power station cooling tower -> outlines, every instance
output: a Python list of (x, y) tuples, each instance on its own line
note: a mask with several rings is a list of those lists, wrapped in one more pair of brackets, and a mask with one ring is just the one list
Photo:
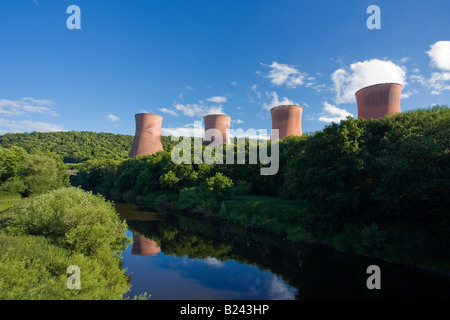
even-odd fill
[[(270, 110), (272, 119), (272, 131), (277, 128), (279, 131), (279, 139), (282, 139), (288, 136), (302, 136), (302, 130), (301, 126), (302, 112), (303, 108), (297, 105), (283, 105), (275, 107)], [(271, 140), (273, 140), (273, 132), (272, 136)]]
[(134, 139), (131, 150), (129, 154), (129, 158), (139, 155), (148, 155), (153, 154), (164, 149), (163, 148), (161, 137), (161, 127), (163, 118), (158, 115), (145, 113), (135, 114), (136, 126), (136, 131)]
[(400, 103), (401, 97), (402, 85), (397, 83), (383, 83), (369, 86), (361, 89), (355, 93), (358, 107), (358, 118), (362, 118), (368, 120), (381, 118), (388, 114), (392, 115), (401, 112), (401, 108)]
[[(229, 134), (230, 124), (231, 119), (228, 115), (214, 114), (204, 116), (205, 134), (203, 145), (214, 145), (220, 143), (225, 143), (229, 144), (231, 143)], [(214, 132), (208, 132), (209, 129), (216, 129), (221, 132), (222, 137), (221, 141), (219, 138), (214, 136)]]

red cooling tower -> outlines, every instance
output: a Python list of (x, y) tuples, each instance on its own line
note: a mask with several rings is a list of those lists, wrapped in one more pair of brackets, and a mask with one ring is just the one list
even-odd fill
[(301, 120), (302, 116), (302, 112), (303, 108), (297, 105), (284, 105), (275, 107), (270, 110), (272, 118), (272, 130), (277, 129), (279, 130), (279, 139), (289, 136), (302, 136)]
[(158, 245), (155, 241), (151, 240), (148, 239), (143, 236), (135, 234), (134, 233), (133, 238), (132, 255), (153, 256), (155, 255), (161, 251)]
[(395, 114), (401, 112), (400, 102), (401, 98), (402, 85), (395, 83), (384, 83), (369, 86), (361, 89), (355, 93), (358, 107), (358, 118), (362, 118), (368, 120), (381, 118), (388, 114)]
[[(206, 145), (213, 145), (219, 143), (224, 143), (231, 144), (229, 133), (230, 123), (231, 119), (228, 115), (214, 114), (204, 116), (205, 132), (205, 136), (203, 144)], [(208, 129), (217, 129), (221, 132), (222, 136), (222, 140), (217, 140), (214, 136), (209, 139), (206, 135)]]
[(145, 113), (135, 114), (136, 126), (136, 131), (132, 147), (128, 157), (133, 157), (137, 155), (148, 155), (153, 154), (164, 149), (163, 148), (161, 137), (161, 127), (163, 118), (158, 115)]

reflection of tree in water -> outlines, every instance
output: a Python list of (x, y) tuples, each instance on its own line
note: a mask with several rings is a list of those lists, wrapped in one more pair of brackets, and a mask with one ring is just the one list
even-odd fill
[(295, 286), (292, 275), (299, 271), (301, 258), (299, 254), (282, 247), (287, 245), (278, 237), (271, 237), (234, 225), (213, 219), (201, 220), (192, 216), (185, 216), (170, 214), (165, 214), (164, 219), (157, 221), (127, 221), (130, 229), (134, 234), (139, 234), (154, 241), (160, 246), (162, 251), (167, 255), (202, 259), (213, 258), (219, 261), (234, 260), (239, 263), (244, 263), (248, 265), (257, 266), (262, 270), (267, 270), (281, 277), (291, 286)]
[[(346, 253), (342, 253), (323, 245), (296, 244), (273, 235), (248, 229), (216, 219), (165, 213), (163, 219), (148, 221), (127, 221), (130, 230), (156, 242), (163, 252), (167, 255), (202, 259), (213, 258), (219, 261), (234, 260), (239, 263), (255, 266), (264, 271), (268, 271), (282, 279), (289, 285), (298, 289), (296, 299), (326, 299), (415, 298), (419, 297), (436, 298), (449, 297), (450, 283), (448, 278), (432, 275), (421, 270), (417, 270), (402, 266), (389, 264), (377, 260)], [(372, 264), (379, 265), (383, 273), (383, 290), (368, 290), (366, 286), (367, 267)]]

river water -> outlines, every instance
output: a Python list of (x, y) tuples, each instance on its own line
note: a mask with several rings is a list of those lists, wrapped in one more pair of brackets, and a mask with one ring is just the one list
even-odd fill
[[(450, 278), (433, 274), (427, 271), (377, 260), (348, 253), (342, 253), (323, 245), (305, 244), (295, 244), (273, 235), (262, 232), (258, 232), (213, 219), (150, 212), (138, 206), (117, 203), (116, 207), (122, 218), (127, 220), (129, 226), (128, 235), (134, 240), (123, 254), (123, 264), (131, 278), (131, 290), (126, 296), (131, 297), (146, 292), (150, 294), (152, 300), (194, 300), (198, 299), (219, 300), (284, 300), (319, 299), (450, 299)], [(366, 272), (369, 265), (378, 265), (381, 271), (381, 289), (369, 290), (366, 283), (371, 275)]]

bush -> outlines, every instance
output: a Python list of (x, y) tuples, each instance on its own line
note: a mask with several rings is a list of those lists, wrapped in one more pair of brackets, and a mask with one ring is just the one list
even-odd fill
[[(116, 260), (109, 263), (80, 254), (70, 252), (51, 243), (44, 237), (24, 235), (20, 236), (13, 236), (0, 233), (0, 300), (116, 300), (121, 299), (129, 289), (126, 276)], [(80, 267), (81, 277), (81, 290), (68, 290), (66, 283), (70, 275), (66, 273), (67, 268), (72, 265)]]
[(361, 236), (362, 244), (368, 248), (369, 249), (379, 249), (383, 246), (386, 239), (386, 237), (385, 232), (379, 230), (377, 224), (373, 223), (369, 226), (365, 226), (363, 230), (361, 232)]
[(8, 222), (7, 232), (16, 235), (34, 235), (47, 237), (57, 245), (85, 255), (97, 255), (102, 256), (104, 252), (117, 254), (121, 252), (127, 244), (128, 239), (125, 235), (126, 226), (125, 222), (121, 222), (112, 203), (106, 202), (102, 196), (96, 196), (76, 188), (64, 188), (40, 196), (14, 210)]
[[(130, 241), (126, 234), (126, 223), (121, 221), (112, 203), (106, 201), (100, 196), (96, 196), (76, 188), (63, 188), (31, 199), (3, 214), (1, 225), (4, 229), (0, 233), (0, 299), (121, 299), (129, 289), (125, 272), (121, 269), (120, 255)], [(72, 265), (79, 266), (81, 273), (81, 290), (69, 290), (66, 285), (68, 275), (65, 270)]]

